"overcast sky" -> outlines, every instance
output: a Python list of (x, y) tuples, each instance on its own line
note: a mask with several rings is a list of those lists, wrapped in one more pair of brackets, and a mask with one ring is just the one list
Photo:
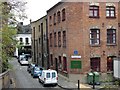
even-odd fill
[(46, 15), (46, 11), (56, 4), (60, 1), (62, 0), (24, 0), (27, 2), (26, 9), (26, 13), (28, 17), (28, 19), (23, 21), (24, 23), (24, 25), (29, 24), (29, 23), (30, 18), (33, 22), (34, 21)]

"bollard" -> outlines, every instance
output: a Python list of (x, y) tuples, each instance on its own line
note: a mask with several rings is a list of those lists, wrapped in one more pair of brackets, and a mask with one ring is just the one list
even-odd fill
[(78, 90), (80, 90), (80, 84), (78, 79)]

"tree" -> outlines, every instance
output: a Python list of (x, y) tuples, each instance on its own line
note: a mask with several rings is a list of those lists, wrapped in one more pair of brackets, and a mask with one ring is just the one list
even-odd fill
[(17, 18), (18, 19), (23, 19), (27, 18), (25, 12), (25, 6), (26, 2), (21, 1), (17, 0), (6, 0), (8, 1), (4, 1), (0, 2), (0, 12), (1, 10), (0, 17), (0, 29), (1, 27), (0, 32), (0, 44), (1, 48), (0, 57), (1, 63), (0, 61), (1, 65), (0, 63), (0, 68), (2, 68), (1, 71), (2, 72), (6, 71), (9, 67), (8, 61), (16, 46), (17, 41), (16, 41), (15, 37), (17, 30), (16, 31), (16, 26), (18, 22)]

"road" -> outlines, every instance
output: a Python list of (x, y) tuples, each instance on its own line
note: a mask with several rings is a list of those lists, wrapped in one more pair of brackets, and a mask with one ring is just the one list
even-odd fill
[(11, 74), (12, 78), (13, 79), (15, 84), (14, 83), (14, 87), (19, 88), (46, 88), (46, 90), (48, 89), (49, 90), (55, 88), (56, 88), (56, 89), (60, 87), (56, 86), (49, 86), (51, 85), (44, 87), (43, 86), (40, 82), (39, 84), (38, 78), (32, 78), (31, 73), (30, 75), (27, 71), (27, 66), (21, 66), (17, 61), (17, 59), (13, 59), (15, 60), (11, 60), (10, 63), (13, 67), (12, 72)]

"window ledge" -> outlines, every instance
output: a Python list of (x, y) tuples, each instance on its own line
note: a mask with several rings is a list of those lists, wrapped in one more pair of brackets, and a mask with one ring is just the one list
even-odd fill
[(108, 19), (115, 19), (117, 17), (105, 17)]
[(100, 47), (101, 45), (100, 44), (96, 45), (94, 44), (89, 45), (92, 47)]
[(101, 17), (97, 16), (89, 16), (89, 18), (95, 18), (99, 19)]
[(107, 44), (107, 46), (117, 46), (117, 44)]

